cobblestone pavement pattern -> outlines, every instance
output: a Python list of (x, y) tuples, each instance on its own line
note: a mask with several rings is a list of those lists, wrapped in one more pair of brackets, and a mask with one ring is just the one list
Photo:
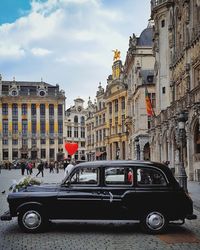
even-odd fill
[[(147, 235), (142, 233), (138, 224), (124, 223), (117, 222), (113, 223), (108, 223), (104, 222), (98, 223), (94, 223), (84, 222), (84, 223), (61, 222), (53, 223), (51, 227), (47, 232), (38, 234), (26, 234), (21, 232), (17, 224), (17, 220), (16, 218), (9, 222), (0, 221), (0, 250), (39, 250), (64, 249), (71, 250), (96, 250), (132, 250), (130, 249), (138, 250), (153, 250), (157, 249), (162, 250), (177, 250), (200, 249), (200, 212), (195, 210), (195, 212), (199, 219), (192, 221), (188, 221), (182, 226), (171, 226), (168, 232), (168, 236), (176, 239), (177, 243), (166, 243), (164, 234), (163, 236)], [(8, 189), (13, 179), (19, 180), (21, 178), (20, 174), (20, 170), (2, 170), (0, 176), (0, 214), (7, 210), (8, 206), (6, 200)], [(44, 178), (39, 177), (45, 182), (60, 182), (64, 174), (62, 170), (58, 174), (49, 174), (46, 169)], [(189, 240), (184, 243), (183, 242), (189, 235), (193, 236), (195, 243), (191, 243)], [(5, 194), (1, 194), (3, 190), (7, 190)], [(33, 175), (35, 175), (37, 171), (35, 169)], [(183, 240), (179, 240), (180, 237)]]

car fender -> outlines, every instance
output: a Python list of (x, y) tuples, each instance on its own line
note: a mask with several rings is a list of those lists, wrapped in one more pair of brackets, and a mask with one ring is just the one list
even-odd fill
[(17, 214), (26, 207), (37, 207), (41, 208), (44, 206), (42, 204), (38, 202), (34, 202), (30, 201), (31, 202), (26, 202), (19, 205), (16, 210)]

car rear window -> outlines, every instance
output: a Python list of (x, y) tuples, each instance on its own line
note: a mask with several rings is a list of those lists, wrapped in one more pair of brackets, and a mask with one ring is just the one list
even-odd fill
[(148, 185), (146, 186), (153, 185), (166, 186), (167, 184), (165, 179), (162, 173), (162, 172), (159, 171), (155, 169), (151, 168), (138, 168), (137, 171), (137, 181), (138, 185)]
[(133, 183), (133, 170), (131, 168), (125, 167), (116, 167), (118, 168), (107, 167), (105, 170), (105, 184), (108, 185), (132, 185)]

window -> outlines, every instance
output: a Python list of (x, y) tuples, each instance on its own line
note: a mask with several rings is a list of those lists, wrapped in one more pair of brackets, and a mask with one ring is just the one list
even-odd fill
[(53, 104), (49, 104), (49, 116), (54, 116), (54, 105)]
[(40, 104), (40, 116), (45, 116), (45, 104)]
[(50, 153), (49, 156), (50, 154), (50, 159), (54, 159), (54, 158), (55, 153), (54, 155), (55, 151), (54, 149), (50, 149)]
[(72, 128), (73, 127), (69, 126), (67, 128), (67, 137), (72, 137)]
[(81, 120), (81, 125), (84, 125), (85, 123), (85, 119), (82, 115)]
[(8, 120), (7, 119), (3, 119), (3, 135), (8, 135)]
[(28, 146), (28, 140), (26, 139), (22, 139), (22, 147), (23, 147), (26, 146), (24, 147)]
[(115, 117), (115, 134), (119, 133), (118, 132), (118, 117)]
[(74, 123), (78, 123), (78, 116), (74, 116)]
[(152, 185), (166, 186), (166, 181), (162, 173), (159, 171), (155, 169), (149, 168), (138, 168), (137, 171), (137, 181), (138, 185), (143, 185), (147, 186)]
[(22, 104), (21, 109), (22, 109), (21, 112), (22, 110), (22, 115), (27, 115), (27, 104)]
[(105, 121), (105, 112), (103, 115), (103, 121), (102, 119), (104, 125)]
[(50, 139), (50, 144), (53, 145), (54, 143), (54, 139)]
[(71, 184), (92, 185), (97, 185), (98, 181), (98, 176), (99, 176), (97, 168), (83, 168), (81, 169), (77, 169), (77, 170), (73, 175), (71, 178)]
[(103, 116), (99, 115), (99, 125), (103, 124), (102, 123), (102, 117)]
[(78, 127), (74, 127), (74, 137), (77, 138), (78, 138)]
[(3, 139), (3, 145), (8, 145), (8, 139)]
[(12, 104), (12, 116), (17, 116), (18, 114), (18, 105), (16, 104)]
[(63, 106), (64, 105), (60, 104), (58, 106), (58, 116), (63, 116)]
[(8, 150), (7, 149), (3, 149), (3, 160), (8, 160), (8, 155), (9, 157), (8, 153)]
[(60, 121), (59, 119), (58, 124), (58, 133), (61, 134), (63, 133), (63, 124), (62, 120)]
[(32, 120), (31, 123), (32, 134), (36, 134), (36, 120)]
[(81, 138), (85, 138), (85, 128), (83, 127), (81, 127)]
[(13, 139), (12, 141), (12, 145), (18, 145), (18, 139)]
[(13, 134), (17, 134), (18, 132), (18, 121), (17, 120), (13, 120), (12, 125), (12, 132)]
[(2, 115), (8, 115), (8, 104), (7, 103), (3, 103), (2, 106)]
[(42, 144), (46, 144), (46, 140), (45, 139), (41, 139), (40, 142)]
[(165, 20), (162, 20), (161, 23), (161, 27), (165, 27)]
[(133, 183), (133, 170), (131, 168), (125, 167), (119, 167), (115, 168), (109, 167), (105, 169), (105, 184), (108, 185), (132, 185)]
[(122, 133), (126, 132), (125, 118), (125, 115), (122, 115), (121, 120), (122, 118)]
[(63, 144), (63, 138), (60, 138), (59, 136), (58, 140), (58, 144)]
[(109, 114), (112, 114), (112, 102), (109, 102)]
[(54, 134), (54, 120), (50, 120), (49, 125), (49, 132), (50, 134)]
[(41, 134), (45, 134), (45, 120), (40, 120), (40, 132)]
[(41, 158), (44, 159), (46, 158), (46, 149), (41, 149)]
[(36, 115), (36, 104), (31, 104), (31, 115), (34, 116)]
[(116, 98), (115, 103), (115, 112), (118, 112), (118, 100)]
[(165, 94), (166, 92), (166, 91), (165, 87), (162, 87), (162, 93)]
[(126, 109), (125, 108), (125, 97), (122, 97), (121, 104), (122, 110)]
[(36, 139), (31, 139), (32, 147), (37, 145), (37, 143)]
[(96, 118), (96, 126), (98, 126), (98, 115)]
[(22, 134), (25, 135), (27, 134), (28, 130), (28, 124), (27, 119), (23, 119), (22, 122)]

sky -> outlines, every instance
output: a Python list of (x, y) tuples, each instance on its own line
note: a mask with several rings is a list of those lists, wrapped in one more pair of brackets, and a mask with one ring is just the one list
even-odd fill
[(112, 50), (117, 49), (121, 51), (121, 59), (123, 63), (128, 49), (129, 38), (134, 32), (137, 37), (147, 27), (150, 16), (150, 0), (40, 0), (0, 0), (0, 70), (3, 80), (12, 80), (14, 76), (16, 81), (43, 81), (54, 85), (59, 84), (61, 89), (65, 90), (66, 100), (66, 107), (72, 106), (77, 97), (84, 98), (86, 107), (89, 96), (93, 102), (100, 82), (105, 89), (108, 76), (112, 74), (113, 54)]

